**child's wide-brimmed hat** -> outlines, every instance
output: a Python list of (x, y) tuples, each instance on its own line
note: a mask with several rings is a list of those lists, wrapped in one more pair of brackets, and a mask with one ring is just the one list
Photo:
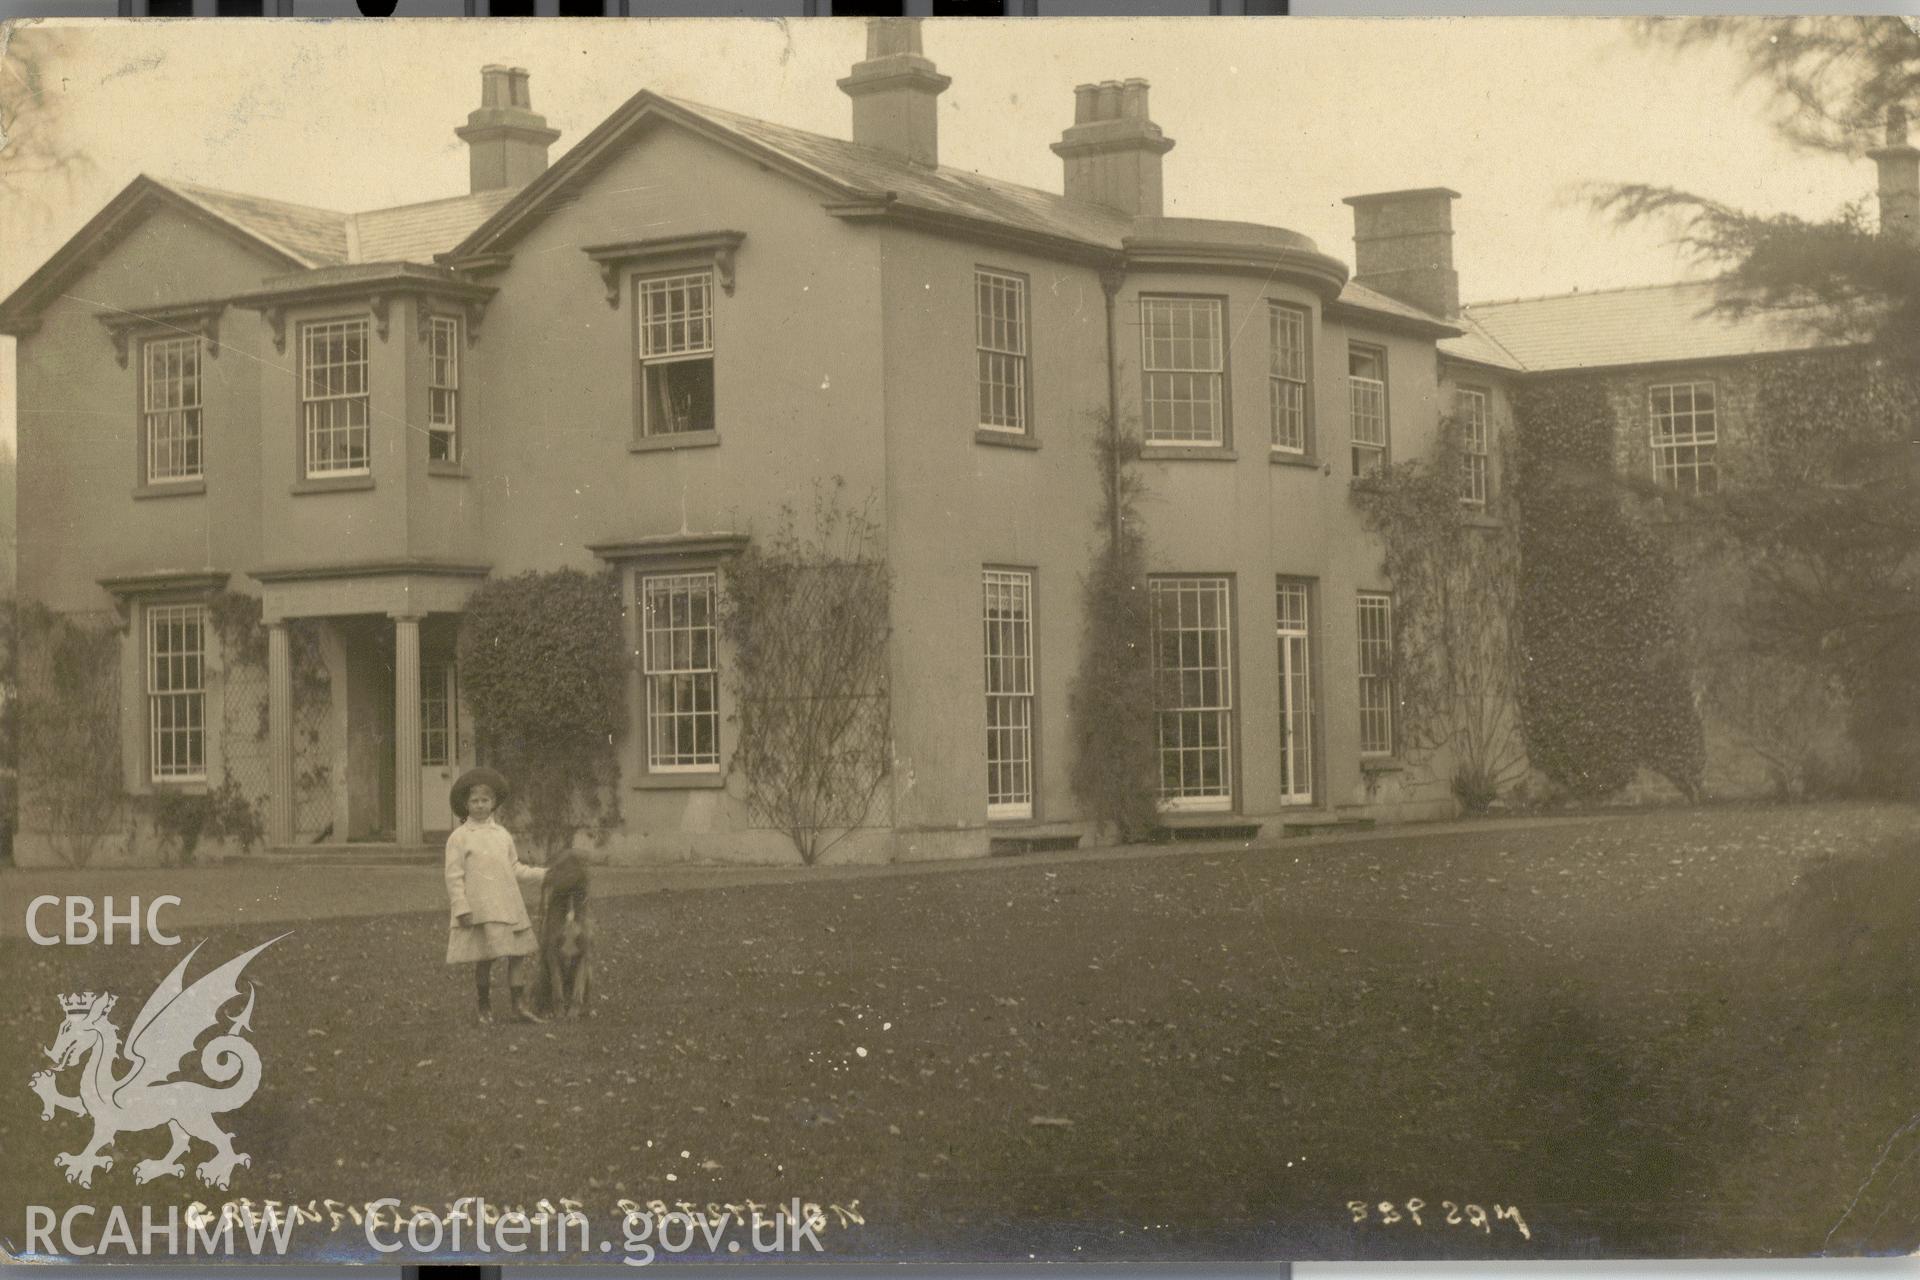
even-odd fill
[(490, 789), (494, 796), (497, 810), (506, 806), (510, 800), (511, 790), (508, 782), (498, 771), (483, 766), (465, 771), (454, 783), (450, 792), (450, 803), (455, 820), (466, 819), (469, 794), (474, 787), (484, 786)]

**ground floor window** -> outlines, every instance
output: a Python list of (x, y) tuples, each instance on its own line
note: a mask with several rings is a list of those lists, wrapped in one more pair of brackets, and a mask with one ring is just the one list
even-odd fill
[(150, 777), (155, 781), (197, 781), (206, 778), (205, 707), (205, 658), (206, 622), (204, 606), (197, 604), (154, 605), (146, 608), (146, 689), (148, 709)]
[(1226, 809), (1232, 807), (1232, 728), (1233, 706), (1230, 583), (1225, 577), (1155, 578), (1150, 583), (1158, 709), (1158, 747), (1161, 770), (1160, 803), (1166, 809)]
[(983, 576), (983, 619), (987, 734), (988, 808), (989, 818), (1031, 818), (1033, 814), (1033, 729), (1034, 675), (1032, 616), (1032, 573), (1014, 570), (985, 570)]
[(1282, 580), (1276, 584), (1276, 632), (1281, 700), (1280, 707), (1281, 779), (1283, 804), (1303, 804), (1312, 802), (1313, 726), (1308, 583)]
[(444, 661), (424, 661), (421, 666), (420, 691), (421, 766), (426, 767), (446, 767), (453, 763), (455, 735), (455, 701), (452, 695), (453, 677), (452, 664)]
[(1360, 747), (1362, 756), (1384, 756), (1393, 754), (1394, 671), (1391, 608), (1391, 597), (1382, 593), (1361, 592), (1358, 597), (1358, 628)]
[(717, 574), (709, 572), (643, 576), (640, 581), (643, 639), (643, 673), (646, 687), (648, 769), (655, 772), (710, 772), (719, 769), (719, 717), (717, 691), (716, 618)]

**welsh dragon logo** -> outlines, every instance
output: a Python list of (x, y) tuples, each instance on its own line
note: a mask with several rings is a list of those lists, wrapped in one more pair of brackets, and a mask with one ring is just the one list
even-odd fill
[[(176, 1077), (203, 1033), (218, 1026), (221, 1008), (240, 995), (239, 977), (247, 964), (278, 937), (242, 954), (187, 985), (184, 976), (197, 944), (148, 997), (121, 1046), (119, 1029), (109, 1020), (117, 996), (89, 991), (60, 997), (65, 1016), (54, 1045), (45, 1051), (54, 1067), (34, 1074), (29, 1085), (43, 1102), (42, 1120), (51, 1120), (57, 1110), (92, 1117), (92, 1138), (80, 1152), (56, 1154), (54, 1161), (70, 1181), (89, 1188), (95, 1169), (112, 1170), (111, 1147), (118, 1133), (167, 1126), (173, 1144), (162, 1158), (140, 1160), (133, 1169), (136, 1184), (185, 1173), (181, 1160), (195, 1138), (213, 1146), (214, 1154), (196, 1167), (201, 1182), (226, 1190), (236, 1166), (251, 1164), (250, 1157), (233, 1149), (231, 1138), (213, 1117), (237, 1110), (253, 1097), (262, 1076), (259, 1054), (242, 1033), (250, 1031), (255, 991), (249, 982), (245, 1008), (199, 1050), (200, 1069), (214, 1085)], [(78, 1096), (59, 1093), (56, 1073), (81, 1063)], [(118, 1074), (115, 1067), (123, 1057), (129, 1065)]]

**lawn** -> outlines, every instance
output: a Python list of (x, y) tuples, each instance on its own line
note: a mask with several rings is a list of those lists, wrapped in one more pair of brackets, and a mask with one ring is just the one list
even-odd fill
[[(122, 1136), (117, 1162), (85, 1191), (64, 1182), (51, 1160), (83, 1139), (78, 1117), (45, 1122), (25, 1083), (60, 1024), (59, 991), (112, 988), (121, 1028), (180, 952), (0, 946), (19, 991), (6, 1002), (0, 1124), (5, 1235), (19, 1242), (22, 1204), (373, 1200), (442, 1205), (467, 1195), (507, 1204), (574, 1198), (617, 1238), (617, 1200), (830, 1205), (822, 1241), (830, 1256), (921, 1258), (1541, 1258), (1888, 1251), (1920, 1247), (1915, 925), (1920, 899), (1920, 809), (1871, 806), (1647, 812), (1541, 827), (1491, 821), (1472, 832), (1118, 860), (1009, 862), (996, 870), (653, 894), (598, 903), (598, 1016), (544, 1027), (471, 1025), (468, 972), (443, 966), (444, 915), (415, 914), (301, 924), (248, 970), (260, 987), (253, 1037), (267, 1068), (259, 1095), (224, 1122), (253, 1161), (226, 1194), (171, 1180), (135, 1188), (132, 1163), (165, 1147), (159, 1131)], [(195, 972), (282, 930), (252, 924), (213, 932)], [(299, 1238), (327, 1256), (372, 1256), (352, 1223)]]

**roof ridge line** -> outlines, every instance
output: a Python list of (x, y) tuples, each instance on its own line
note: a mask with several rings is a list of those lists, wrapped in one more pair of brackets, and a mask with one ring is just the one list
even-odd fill
[[(142, 174), (161, 188), (190, 203), (204, 213), (238, 232), (272, 248), (307, 270), (323, 265), (307, 253), (297, 250), (279, 237), (271, 235), (257, 227), (243, 223), (207, 202), (206, 194), (246, 196), (246, 193), (231, 192), (172, 179), (159, 178)], [(339, 216), (334, 211), (317, 210)], [(271, 199), (266, 197), (246, 197), (253, 199)]]
[(1472, 301), (1463, 304), (1463, 310), (1474, 308), (1589, 297), (1630, 292), (1638, 292), (1718, 285), (1725, 277), (1715, 277), (1703, 280), (1681, 281), (1619, 286), (1598, 289), (1563, 291), (1554, 293)]
[(1523, 371), (1532, 371), (1527, 361), (1509, 347), (1486, 327), (1476, 320), (1472, 322), (1476, 331), (1486, 338), (1511, 359)]

